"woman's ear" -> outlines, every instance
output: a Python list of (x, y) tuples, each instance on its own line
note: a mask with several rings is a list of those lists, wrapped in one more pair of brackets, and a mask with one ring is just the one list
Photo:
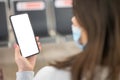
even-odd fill
[(75, 17), (74, 15), (71, 20), (73, 25), (76, 26), (80, 26)]

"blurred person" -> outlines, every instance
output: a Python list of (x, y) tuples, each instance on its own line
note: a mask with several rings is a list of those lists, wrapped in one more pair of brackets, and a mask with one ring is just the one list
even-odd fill
[[(83, 47), (83, 51), (80, 53), (75, 55), (68, 58), (64, 61), (58, 62), (49, 66), (44, 67), (38, 71), (34, 78), (34, 72), (33, 72), (36, 60), (36, 56), (32, 56), (28, 58), (25, 58), (20, 55), (20, 52), (19, 47), (16, 43), (15, 48), (15, 60), (17, 64), (18, 68), (18, 72), (16, 74), (16, 80), (120, 80), (120, 32), (120, 0), (73, 0), (73, 10), (75, 17), (72, 18), (73, 25), (72, 28), (73, 33), (73, 37), (75, 41), (78, 45)], [(40, 42), (38, 42), (39, 47), (41, 50)]]

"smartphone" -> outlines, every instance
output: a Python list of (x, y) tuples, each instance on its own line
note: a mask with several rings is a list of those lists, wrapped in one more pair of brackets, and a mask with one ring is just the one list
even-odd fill
[(32, 26), (30, 21), (29, 16), (27, 13), (22, 13), (24, 14), (12, 15), (10, 17), (10, 21), (15, 35), (16, 41), (18, 44), (20, 48), (21, 55), (24, 57), (28, 57), (39, 53), (40, 52), (38, 47), (37, 42), (35, 38), (35, 37)]

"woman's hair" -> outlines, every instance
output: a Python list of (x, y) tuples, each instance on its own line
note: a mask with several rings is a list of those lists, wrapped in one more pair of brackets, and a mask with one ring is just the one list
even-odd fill
[(86, 80), (93, 80), (94, 76), (94, 72), (96, 67), (99, 66), (104, 67), (108, 67), (110, 71), (108, 77), (111, 80), (118, 80), (118, 79), (120, 72), (120, 0), (73, 0), (73, 10), (74, 14), (77, 19), (78, 22), (85, 30), (87, 32), (88, 40), (87, 44), (83, 52), (70, 58), (64, 62), (60, 63), (61, 62), (58, 62), (57, 67), (62, 68), (67, 66), (71, 66), (72, 78), (72, 80), (82, 80), (82, 77), (88, 73), (90, 74), (86, 76)]

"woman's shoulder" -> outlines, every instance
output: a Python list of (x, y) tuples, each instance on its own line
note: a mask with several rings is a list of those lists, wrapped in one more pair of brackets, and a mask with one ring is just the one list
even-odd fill
[[(70, 80), (71, 74), (70, 71), (67, 70), (64, 70), (64, 69), (59, 69), (53, 66), (46, 66), (40, 69), (36, 75), (35, 77), (39, 78), (39, 79), (37, 79), (37, 80), (41, 80), (44, 79), (44, 80), (53, 80), (54, 79), (54, 80)], [(41, 79), (40, 79), (41, 78)], [(36, 79), (35, 80), (36, 80)]]
[(70, 71), (66, 69), (60, 69), (53, 66), (46, 66), (42, 68), (38, 71), (43, 74), (43, 73), (47, 74), (45, 73), (50, 74), (50, 73), (53, 74), (62, 74), (60, 73), (66, 74), (70, 74)]
[(47, 72), (45, 71), (49, 72), (53, 72), (57, 70), (58, 70), (58, 69), (52, 66), (46, 66), (42, 68), (38, 71), (41, 72)]

